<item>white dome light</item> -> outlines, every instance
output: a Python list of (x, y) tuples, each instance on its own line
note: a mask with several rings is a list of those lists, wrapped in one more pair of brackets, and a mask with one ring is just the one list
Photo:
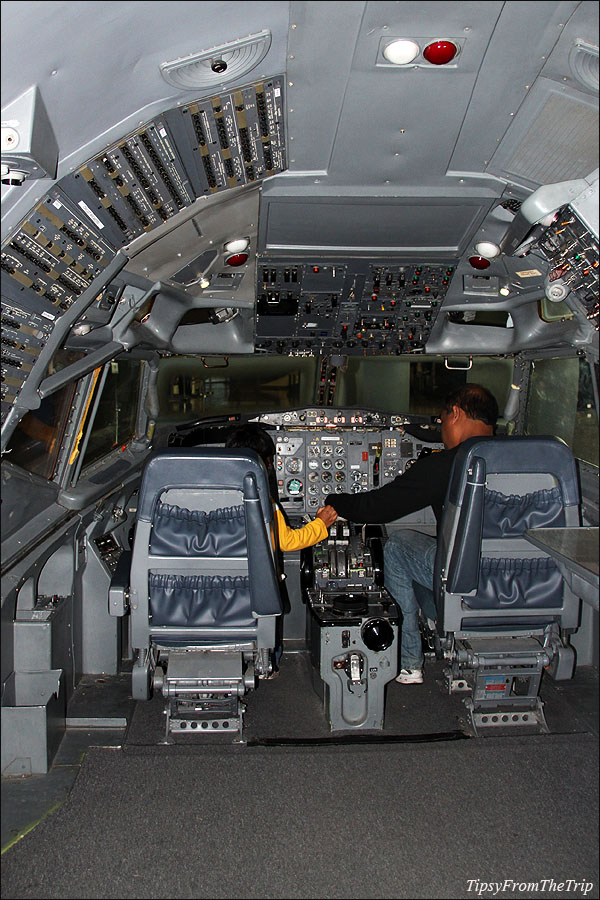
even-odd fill
[(412, 41), (406, 40), (396, 40), (387, 45), (383, 51), (384, 57), (391, 63), (397, 65), (405, 65), (410, 63), (420, 54), (420, 49), (418, 45)]
[(481, 241), (476, 244), (475, 247), (476, 252), (481, 256), (488, 259), (492, 259), (499, 255), (500, 251), (500, 247), (498, 245), (488, 241)]
[(225, 251), (232, 254), (244, 252), (248, 247), (250, 242), (248, 238), (244, 238), (240, 239), (235, 239), (230, 241), (225, 244)]

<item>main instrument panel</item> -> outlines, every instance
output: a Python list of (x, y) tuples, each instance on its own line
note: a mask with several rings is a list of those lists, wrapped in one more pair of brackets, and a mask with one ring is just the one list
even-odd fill
[(432, 442), (413, 437), (404, 429), (416, 423), (419, 433), (427, 435), (427, 425), (419, 424), (419, 417), (395, 416), (371, 410), (351, 409), (305, 409), (278, 413), (263, 414), (255, 420), (275, 429), (271, 433), (277, 450), (274, 464), (281, 504), (289, 515), (314, 514), (329, 493), (357, 493), (382, 487), (407, 470), (421, 454), (442, 448), (443, 444), (435, 443), (436, 432), (431, 431)]

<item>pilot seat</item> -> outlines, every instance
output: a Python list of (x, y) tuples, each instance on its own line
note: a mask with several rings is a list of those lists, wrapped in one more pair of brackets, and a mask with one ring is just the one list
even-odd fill
[(155, 453), (146, 464), (141, 483), (132, 552), (122, 556), (110, 587), (109, 604), (111, 615), (123, 616), (129, 609), (131, 645), (136, 654), (132, 674), (133, 699), (148, 700), (154, 687), (161, 689), (166, 701), (166, 734), (238, 731), (242, 735), (244, 695), (255, 686), (256, 677), (267, 678), (271, 674), (277, 616), (282, 613), (276, 552), (274, 548), (273, 511), (264, 464), (253, 451), (212, 448), (175, 448)]
[(538, 689), (545, 670), (557, 681), (572, 678), (576, 654), (567, 641), (579, 624), (580, 600), (567, 586), (555, 561), (532, 545), (523, 534), (529, 529), (579, 525), (579, 492), (574, 458), (566, 445), (553, 437), (484, 437), (468, 439), (459, 446), (451, 475), (439, 534), (434, 576), (434, 591), (437, 610), (437, 629), (443, 653), (449, 664), (446, 673), (450, 692), (467, 691), (470, 695), (465, 701), (475, 733), (493, 727), (535, 725), (542, 733), (548, 730)]

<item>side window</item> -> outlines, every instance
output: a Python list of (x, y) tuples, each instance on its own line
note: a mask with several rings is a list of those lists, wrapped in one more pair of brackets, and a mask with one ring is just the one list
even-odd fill
[(592, 368), (585, 358), (540, 359), (532, 362), (530, 383), (524, 430), (526, 434), (535, 435), (549, 434), (560, 438), (566, 442), (575, 456), (598, 467), (598, 411), (595, 404), (593, 380), (595, 376)]
[(7, 446), (7, 459), (22, 468), (49, 480), (53, 478), (64, 432), (68, 418), (75, 389), (75, 384), (69, 384), (42, 400), (39, 408), (26, 414), (15, 429)]
[(115, 448), (126, 444), (134, 437), (137, 418), (141, 365), (140, 361), (118, 360), (108, 364), (100, 398), (90, 429), (82, 465), (85, 468)]

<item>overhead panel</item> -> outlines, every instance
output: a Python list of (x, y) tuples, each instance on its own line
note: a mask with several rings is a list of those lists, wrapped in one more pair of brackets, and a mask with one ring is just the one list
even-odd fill
[(282, 79), (278, 77), (204, 101), (197, 101), (169, 112), (166, 117), (197, 195), (202, 196), (249, 183), (281, 172), (286, 167), (285, 154), (283, 92)]
[(2, 249), (3, 292), (15, 302), (30, 310), (44, 314), (48, 318), (55, 318), (64, 313), (104, 270), (115, 256), (115, 248), (100, 235), (100, 229), (91, 228), (83, 214), (62, 193), (58, 187), (54, 187), (46, 195)]
[[(120, 251), (137, 238), (151, 232), (202, 197), (249, 184), (282, 171), (286, 166), (283, 95), (283, 79), (278, 76), (231, 92), (193, 102), (160, 115), (63, 178), (44, 197), (2, 247), (2, 420), (13, 402), (59, 318), (99, 279)], [(86, 295), (81, 304), (85, 309), (90, 298)]]
[(55, 323), (78, 299), (107, 268), (116, 255), (115, 249), (89, 225), (81, 211), (55, 186), (42, 199), (2, 249), (2, 307), (1, 412), (3, 421), (53, 330)]
[(190, 205), (198, 198), (252, 182), (282, 171), (285, 167), (285, 150), (282, 79), (279, 77), (204, 100), (196, 100), (183, 107), (168, 111), (63, 179), (60, 186), (117, 247), (125, 246), (144, 233), (148, 233)]

